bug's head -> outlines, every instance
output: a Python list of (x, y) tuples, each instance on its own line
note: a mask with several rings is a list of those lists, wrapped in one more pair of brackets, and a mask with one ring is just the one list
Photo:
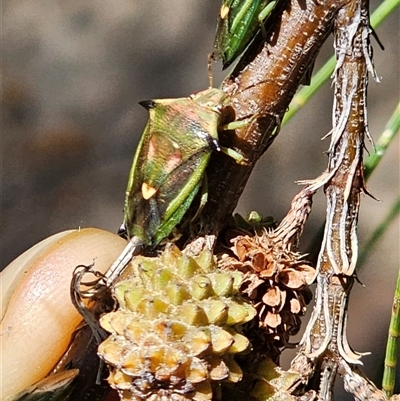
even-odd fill
[(128, 234), (127, 229), (125, 223), (122, 223), (118, 230), (117, 234), (121, 237), (127, 239), (128, 239)]
[(145, 108), (147, 110), (149, 110), (155, 107), (157, 103), (152, 100), (143, 100), (145, 101), (140, 101), (139, 104)]

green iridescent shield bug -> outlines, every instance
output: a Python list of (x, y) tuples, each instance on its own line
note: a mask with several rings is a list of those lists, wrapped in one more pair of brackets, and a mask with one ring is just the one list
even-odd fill
[(235, 129), (248, 124), (250, 119), (231, 123), (221, 128), (227, 95), (220, 89), (211, 88), (185, 98), (144, 101), (140, 103), (149, 111), (149, 119), (136, 152), (130, 173), (126, 194), (124, 212), (124, 220), (120, 230), (125, 231), (130, 240), (127, 246), (105, 275), (106, 285), (110, 286), (132, 257), (145, 246), (154, 247), (170, 234), (176, 225), (180, 223), (204, 181), (206, 168), (213, 151), (223, 151), (240, 163), (244, 163), (244, 158), (235, 151), (221, 147), (218, 142), (218, 129)]
[(265, 33), (264, 22), (275, 6), (278, 1), (264, 0), (223, 0), (218, 21), (214, 47), (213, 59), (217, 60), (222, 59), (224, 69), (228, 67), (245, 49), (260, 28)]
[[(127, 186), (124, 211), (124, 220), (120, 230), (125, 232), (130, 240), (120, 255), (103, 276), (89, 266), (77, 266), (71, 284), (71, 298), (74, 305), (91, 328), (98, 342), (102, 340), (104, 334), (94, 313), (86, 307), (83, 298), (99, 299), (98, 295), (111, 286), (124, 270), (132, 257), (140, 253), (144, 247), (153, 248), (170, 235), (173, 229), (180, 223), (206, 178), (205, 172), (212, 153), (217, 150), (226, 153), (239, 163), (245, 164), (244, 157), (233, 150), (221, 147), (218, 142), (218, 131), (222, 129), (231, 130), (243, 127), (251, 122), (256, 116), (222, 125), (227, 116), (232, 120), (227, 103), (228, 97), (222, 90), (211, 88), (185, 98), (144, 101), (140, 103), (149, 111), (149, 118), (135, 154)], [(83, 281), (84, 276), (89, 273), (95, 274), (96, 279), (89, 282)], [(205, 197), (202, 193), (200, 207)]]

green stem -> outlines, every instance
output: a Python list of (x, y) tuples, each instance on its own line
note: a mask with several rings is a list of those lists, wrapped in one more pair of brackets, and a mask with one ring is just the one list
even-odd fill
[[(381, 135), (375, 146), (375, 152), (368, 157), (364, 164), (364, 174), (366, 181), (370, 177), (372, 173), (378, 165), (385, 153), (388, 147), (392, 141), (399, 132), (400, 128), (400, 102), (396, 108), (393, 114), (386, 125), (384, 132)], [(358, 263), (358, 268), (360, 268), (364, 263), (375, 244), (380, 239), (387, 229), (392, 221), (396, 218), (400, 211), (400, 195), (393, 205), (388, 214), (375, 230), (367, 241), (362, 251), (359, 256)]]
[[(383, 379), (382, 380), (382, 388), (389, 399), (392, 394), (395, 384), (398, 347), (398, 338), (400, 334), (400, 269), (399, 273), (392, 310), (392, 314), (389, 329), (389, 333), (386, 348)], [(374, 231), (365, 245), (363, 250), (360, 255), (358, 265), (362, 266), (374, 246), (387, 230), (390, 224), (400, 213), (400, 195), (399, 195), (389, 211), (387, 215)]]
[(400, 194), (390, 209), (389, 212), (384, 219), (375, 229), (367, 241), (364, 247), (362, 252), (360, 254), (358, 261), (358, 270), (362, 266), (368, 257), (372, 249), (387, 230), (393, 220), (399, 215), (400, 211)]
[[(400, 102), (387, 123), (384, 131), (377, 142), (375, 148), (375, 152), (368, 157), (364, 164), (364, 174), (366, 181), (370, 177), (372, 173), (378, 165), (385, 153), (388, 147), (392, 141), (399, 132), (400, 128)], [(386, 231), (390, 224), (400, 212), (400, 196), (399, 196), (386, 217), (374, 231), (366, 243), (358, 259), (358, 269), (362, 266), (367, 258), (373, 247)]]
[(364, 164), (364, 173), (365, 179), (368, 179), (384, 155), (387, 149), (391, 142), (399, 132), (400, 128), (400, 102), (399, 102), (393, 114), (386, 125), (385, 130), (380, 137), (376, 144), (375, 148), (375, 152), (370, 155), (366, 160)]
[(371, 25), (374, 29), (378, 27), (394, 10), (394, 9), (400, 5), (400, 0), (384, 0), (386, 1), (382, 2), (380, 6), (375, 10), (370, 19)]
[[(331, 76), (335, 67), (335, 56), (332, 56), (316, 74), (312, 78), (312, 84), (309, 86), (303, 87), (294, 97), (291, 103), (288, 111), (283, 118), (282, 125), (283, 125), (290, 121), (293, 117), (310, 99), (318, 90)], [(400, 5), (400, 0), (385, 0), (374, 12), (371, 17), (371, 26), (375, 29), (391, 14), (394, 9)]]
[(386, 350), (384, 372), (382, 382), (382, 387), (388, 398), (392, 397), (395, 381), (398, 350), (398, 341), (400, 334), (400, 268), (399, 271), (393, 303), (391, 321), (390, 321), (388, 338)]
[(293, 98), (290, 104), (289, 110), (286, 112), (281, 125), (284, 125), (290, 121), (294, 116), (311, 98), (320, 88), (331, 76), (334, 70), (336, 61), (333, 55), (320, 69), (316, 74), (312, 76), (311, 85), (309, 86), (305, 86), (297, 92), (297, 93)]

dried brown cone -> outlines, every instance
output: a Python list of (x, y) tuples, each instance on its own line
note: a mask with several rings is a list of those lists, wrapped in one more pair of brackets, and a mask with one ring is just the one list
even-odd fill
[[(219, 262), (220, 268), (239, 270), (245, 274), (240, 292), (251, 300), (258, 313), (258, 325), (260, 329), (255, 334), (262, 337), (264, 348), (267, 355), (275, 359), (279, 353), (279, 348), (290, 346), (289, 338), (297, 333), (300, 327), (300, 316), (304, 315), (307, 305), (312, 297), (308, 286), (313, 282), (315, 270), (304, 260), (304, 256), (291, 250), (291, 245), (284, 241), (272, 231), (263, 230), (255, 235), (240, 235), (230, 240), (233, 245), (230, 249), (232, 253), (222, 255)], [(269, 347), (265, 348), (265, 342), (269, 343)]]

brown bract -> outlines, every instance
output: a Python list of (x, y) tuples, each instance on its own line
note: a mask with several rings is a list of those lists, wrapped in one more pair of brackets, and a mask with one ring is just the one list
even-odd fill
[(241, 235), (230, 241), (234, 244), (231, 248), (234, 256), (226, 255), (220, 259), (221, 268), (239, 270), (245, 273), (241, 289), (242, 294), (246, 294), (252, 301), (258, 312), (259, 326), (264, 334), (268, 335), (268, 339), (277, 343), (278, 347), (288, 344), (289, 336), (297, 333), (300, 323), (299, 317), (305, 313), (306, 305), (310, 299), (310, 295), (308, 287), (313, 281), (315, 270), (305, 262), (300, 254), (289, 250), (287, 244), (278, 237), (274, 235), (274, 231), (269, 232), (265, 230), (258, 236)]

